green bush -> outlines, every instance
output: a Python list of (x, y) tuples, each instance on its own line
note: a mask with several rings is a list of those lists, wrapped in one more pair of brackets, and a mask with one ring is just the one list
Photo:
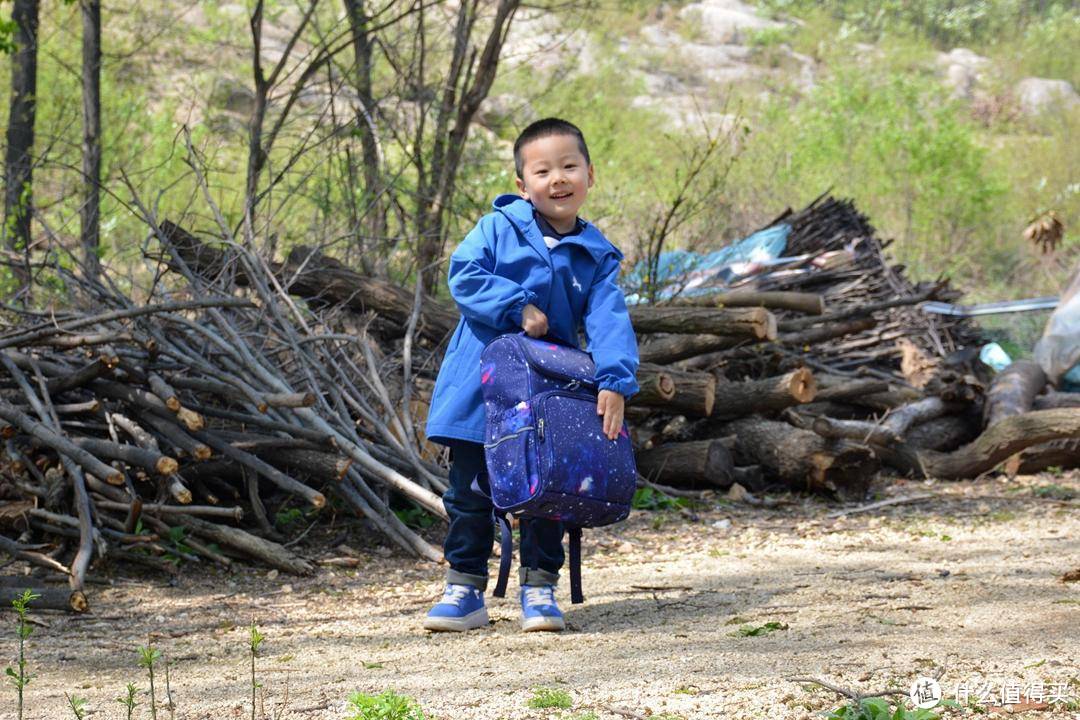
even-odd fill
[(387, 690), (377, 695), (372, 695), (360, 692), (353, 693), (348, 699), (353, 714), (347, 720), (425, 720), (425, 716), (418, 703), (413, 699), (404, 695), (399, 695), (392, 690)]
[(533, 691), (533, 695), (528, 701), (528, 707), (535, 709), (550, 709), (554, 708), (563, 709), (567, 709), (571, 707), (572, 703), (572, 699), (570, 695), (567, 691), (559, 689), (544, 687), (536, 687)]

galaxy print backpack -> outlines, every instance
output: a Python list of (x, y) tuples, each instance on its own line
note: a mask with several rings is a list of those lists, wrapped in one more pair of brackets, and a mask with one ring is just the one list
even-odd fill
[(632, 448), (625, 422), (615, 442), (603, 435), (603, 418), (596, 413), (597, 395), (594, 363), (588, 354), (576, 348), (516, 333), (499, 336), (485, 347), (481, 356), (481, 382), (486, 412), (485, 456), (493, 506), (501, 528), (502, 546), (499, 576), (494, 592), (495, 597), (504, 597), (513, 552), (508, 514), (526, 519), (535, 517), (562, 521), (568, 532), (572, 603), (582, 603), (580, 568), (581, 528), (607, 525), (627, 518), (636, 486), (637, 473)]

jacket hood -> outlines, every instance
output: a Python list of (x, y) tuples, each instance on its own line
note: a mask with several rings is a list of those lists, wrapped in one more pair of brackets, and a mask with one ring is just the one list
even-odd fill
[[(504, 215), (528, 239), (539, 244), (546, 249), (544, 245), (534, 218), (534, 205), (518, 195), (504, 194), (497, 197), (493, 202), (493, 208)], [(565, 237), (562, 241), (579, 244), (589, 252), (598, 264), (607, 256), (613, 253), (620, 262), (624, 257), (622, 252), (614, 245), (590, 222), (583, 220), (585, 227), (580, 234)]]

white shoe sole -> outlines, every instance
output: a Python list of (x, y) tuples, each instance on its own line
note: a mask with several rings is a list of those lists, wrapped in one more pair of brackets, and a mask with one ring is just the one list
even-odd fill
[(546, 631), (553, 632), (565, 630), (565, 621), (563, 618), (551, 617), (544, 617), (540, 616), (527, 619), (523, 617), (521, 621), (522, 630), (526, 632)]
[(423, 625), (424, 629), (431, 631), (460, 632), (487, 626), (490, 622), (486, 607), (483, 607), (461, 618), (439, 617), (426, 616)]

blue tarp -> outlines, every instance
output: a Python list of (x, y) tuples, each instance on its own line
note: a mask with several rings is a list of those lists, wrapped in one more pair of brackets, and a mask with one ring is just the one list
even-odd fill
[[(668, 299), (676, 295), (691, 296), (714, 293), (722, 290), (727, 283), (742, 276), (746, 270), (740, 266), (752, 263), (766, 263), (780, 257), (784, 251), (791, 228), (789, 224), (778, 224), (737, 241), (719, 250), (703, 253), (683, 250), (665, 251), (660, 254), (655, 285), (661, 288), (657, 300)], [(648, 270), (645, 260), (637, 263), (621, 280), (628, 304), (637, 304), (645, 301), (643, 290)]]

